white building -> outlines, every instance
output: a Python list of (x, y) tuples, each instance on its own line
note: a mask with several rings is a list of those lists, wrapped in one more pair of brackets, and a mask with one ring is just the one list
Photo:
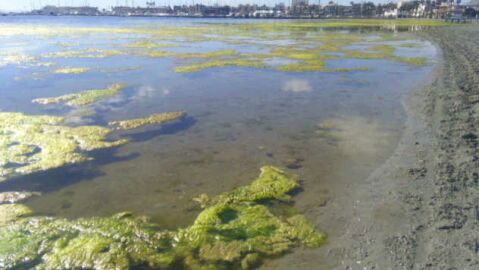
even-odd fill
[(309, 1), (307, 0), (292, 0), (292, 7), (304, 6), (308, 6), (309, 5)]
[(271, 17), (275, 15), (275, 11), (270, 9), (266, 10), (257, 10), (253, 12), (253, 16), (256, 17)]
[(419, 4), (417, 8), (413, 10), (412, 11), (410, 15), (410, 16), (415, 17), (423, 17), (425, 15), (426, 9), (426, 5), (424, 4)]
[(392, 10), (388, 10), (384, 11), (384, 17), (389, 18), (397, 18), (398, 16), (398, 9), (394, 9)]

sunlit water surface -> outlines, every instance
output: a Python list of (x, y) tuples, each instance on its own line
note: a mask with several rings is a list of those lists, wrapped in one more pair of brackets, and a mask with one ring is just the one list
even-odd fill
[[(23, 190), (40, 191), (44, 194), (25, 203), (37, 213), (71, 218), (91, 216), (106, 216), (127, 210), (139, 215), (147, 215), (168, 229), (190, 224), (200, 209), (191, 199), (201, 193), (214, 195), (248, 183), (256, 177), (261, 166), (268, 164), (280, 167), (300, 176), (303, 189), (295, 198), (296, 207), (323, 231), (335, 238), (335, 226), (325, 220), (324, 210), (338, 198), (355, 192), (347, 188), (350, 184), (365, 178), (389, 156), (397, 145), (406, 117), (400, 99), (431, 73), (436, 52), (434, 46), (407, 33), (396, 33), (421, 45), (415, 48), (398, 48), (397, 54), (428, 57), (426, 66), (414, 67), (392, 61), (348, 59), (327, 61), (330, 66), (371, 67), (368, 71), (325, 73), (314, 72), (298, 73), (279, 72), (274, 70), (233, 67), (207, 69), (194, 73), (175, 73), (173, 68), (178, 60), (166, 58), (116, 57), (101, 59), (53, 59), (58, 65), (92, 67), (92, 72), (75, 75), (49, 75), (38, 78), (31, 74), (46, 72), (44, 67), (22, 67), (7, 65), (0, 68), (0, 110), (33, 114), (66, 115), (71, 124), (104, 124), (109, 121), (143, 116), (157, 112), (186, 111), (189, 117), (175, 123), (145, 128), (121, 134), (132, 142), (118, 148), (91, 153), (95, 161), (11, 180), (0, 184), (0, 191)], [(138, 38), (134, 35), (117, 38), (94, 34), (77, 38), (16, 36), (0, 38), (1, 51), (19, 51), (34, 55), (61, 50), (60, 42), (74, 43), (77, 48), (108, 48), (113, 43), (131, 42)], [(150, 27), (192, 25), (209, 20), (129, 18), (17, 18), (0, 18), (0, 24), (27, 24), (59, 26)], [(44, 106), (30, 103), (33, 98), (56, 96), (81, 90), (104, 87), (117, 81), (128, 84), (128, 89), (116, 97), (83, 109), (74, 109), (61, 106)], [(239, 44), (235, 45), (216, 42), (183, 45), (190, 51), (229, 49), (253, 50), (257, 48)], [(316, 264), (311, 254), (297, 267), (307, 269)], [(116, 68), (131, 68), (120, 72), (104, 72)], [(332, 123), (335, 128), (323, 128)], [(273, 263), (265, 268), (278, 266)], [(294, 254), (289, 256), (294, 263)]]

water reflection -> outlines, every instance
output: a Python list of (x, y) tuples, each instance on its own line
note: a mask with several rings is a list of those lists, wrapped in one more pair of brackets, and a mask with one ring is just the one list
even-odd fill
[(298, 93), (301, 92), (311, 92), (313, 89), (309, 81), (304, 79), (291, 79), (284, 82), (282, 88), (283, 91), (288, 92)]
[[(369, 71), (319, 72), (279, 72), (274, 69), (261, 69), (229, 66), (202, 70), (196, 73), (180, 74), (174, 72), (175, 65), (184, 63), (184, 59), (131, 56), (96, 59), (57, 59), (58, 66), (92, 66), (93, 72), (72, 76), (48, 76), (43, 80), (31, 81), (26, 74), (47, 72), (47, 67), (32, 67), (26, 71), (21, 66), (7, 65), (0, 68), (0, 109), (35, 114), (64, 115), (68, 125), (96, 124), (103, 125), (114, 120), (135, 118), (159, 112), (186, 111), (188, 116), (177, 122), (113, 135), (130, 139), (130, 143), (121, 147), (92, 153), (94, 161), (13, 179), (0, 184), (0, 191), (41, 191), (43, 195), (31, 199), (26, 203), (37, 213), (45, 213), (72, 218), (88, 216), (108, 215), (127, 210), (147, 215), (166, 229), (190, 224), (198, 211), (190, 200), (202, 193), (213, 195), (230, 190), (253, 179), (262, 165), (271, 164), (290, 170), (301, 177), (303, 188), (297, 195), (296, 206), (316, 224), (326, 229), (340, 225), (340, 220), (324, 221), (320, 209), (335, 204), (335, 199), (347, 196), (349, 184), (366, 177), (392, 153), (399, 139), (406, 116), (400, 100), (432, 71), (432, 65), (413, 67), (382, 59), (332, 59), (326, 61), (328, 68), (369, 67)], [(310, 48), (314, 42), (306, 40), (314, 34), (349, 33), (365, 34), (368, 45), (375, 44), (384, 33), (375, 29), (313, 29), (289, 36), (288, 30), (273, 39), (250, 36), (212, 42), (176, 42), (200, 52), (233, 49), (241, 53), (267, 51), (266, 46), (277, 45)], [(94, 88), (122, 81), (129, 87), (116, 96), (83, 108), (32, 105), (31, 100), (38, 97), (63, 95), (78, 90)], [(34, 48), (28, 48), (28, 53), (44, 54), (58, 49), (52, 47), (52, 42), (77, 47), (108, 46), (117, 47), (145, 37), (134, 34), (115, 36), (95, 35), (76, 37), (46, 37), (35, 42)], [(397, 33), (387, 43), (397, 48), (397, 54), (406, 57), (422, 56), (432, 60), (436, 53), (433, 45), (394, 28)], [(141, 26), (161, 29), (172, 22), (145, 18), (92, 18), (102, 24), (121, 28)], [(198, 21), (177, 19), (175, 25), (194, 26)], [(271, 66), (286, 65), (294, 62), (270, 58)], [(90, 24), (75, 18), (68, 24), (77, 27)], [(421, 46), (401, 48), (397, 45), (410, 42)], [(55, 19), (48, 18), (42, 24), (58, 25)], [(14, 76), (22, 76), (25, 80), (15, 81)], [(181, 48), (169, 48), (177, 53)], [(167, 41), (172, 37), (159, 37)], [(309, 259), (314, 260), (314, 252)]]

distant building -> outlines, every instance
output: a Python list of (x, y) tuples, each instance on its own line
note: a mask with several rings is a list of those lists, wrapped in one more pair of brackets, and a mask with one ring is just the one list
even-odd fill
[(307, 0), (292, 0), (292, 4), (290, 5), (294, 8), (295, 7), (307, 6), (309, 5), (309, 1)]
[(33, 11), (32, 13), (38, 15), (64, 16), (72, 15), (85, 16), (97, 16), (101, 14), (101, 13), (97, 7), (90, 7), (86, 6), (80, 7), (63, 7), (49, 6), (51, 5), (41, 8), (43, 9)]
[[(468, 0), (397, 0), (397, 2), (389, 2), (385, 4), (376, 4), (371, 1), (351, 2), (345, 5), (340, 5), (334, 1), (327, 1), (325, 5), (321, 6), (320, 1), (296, 0), (291, 0), (291, 5), (279, 4), (272, 6), (253, 4), (240, 5), (236, 6), (220, 5), (187, 4), (171, 6), (159, 6), (155, 0), (147, 0), (144, 7), (120, 6), (113, 7), (109, 10), (100, 11), (94, 7), (57, 7), (52, 5), (26, 13), (34, 15), (51, 15), (55, 16), (68, 15), (96, 16), (101, 15), (124, 16), (180, 16), (203, 17), (227, 17), (250, 18), (375, 18), (379, 17), (396, 18), (443, 18), (448, 16), (452, 13), (462, 13), (469, 18), (479, 18), (479, 0), (471, 0), (465, 5), (460, 3)], [(16, 15), (21, 13), (12, 13)]]
[(202, 10), (201, 9), (201, 14), (204, 16), (225, 16), (229, 15), (230, 11), (230, 7), (228, 6), (204, 6)]
[(155, 8), (156, 6), (156, 2), (155, 1), (147, 2), (149, 1), (146, 2), (147, 8)]
[(292, 15), (297, 16), (307, 15), (307, 14), (309, 10), (309, 1), (307, 0), (292, 0), (291, 5), (291, 11)]
[(135, 8), (123, 6), (118, 6), (120, 7), (113, 7), (112, 10), (111, 15), (118, 16), (165, 16), (170, 15), (174, 12), (173, 11), (170, 7), (155, 7), (139, 8)]
[(383, 15), (385, 16), (383, 17), (390, 18), (397, 18), (398, 16), (398, 9), (387, 9), (389, 10), (385, 10)]
[(420, 4), (410, 13), (411, 17), (418, 17), (416, 18), (424, 17), (426, 12), (426, 5), (424, 4)]
[(275, 11), (271, 9), (267, 9), (263, 10), (257, 10), (253, 12), (253, 16), (258, 18), (269, 18), (274, 16), (275, 15)]

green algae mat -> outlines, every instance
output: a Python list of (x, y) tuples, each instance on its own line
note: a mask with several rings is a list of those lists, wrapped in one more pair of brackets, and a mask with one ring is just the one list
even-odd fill
[[(119, 146), (126, 143), (126, 138), (112, 141), (107, 138), (113, 131), (113, 129), (99, 126), (77, 126), (73, 127), (63, 124), (64, 117), (41, 115), (25, 115), (21, 113), (7, 112), (0, 112), (0, 182), (15, 176), (24, 175), (56, 168), (66, 165), (83, 162), (92, 159), (85, 155), (85, 152)], [(157, 114), (142, 118), (112, 122), (111, 125), (115, 125), (122, 129), (132, 129), (151, 124), (159, 124), (178, 120), (184, 116), (184, 112)], [(68, 100), (76, 105), (81, 105), (92, 100), (91, 95), (87, 93), (86, 97), (75, 95), (69, 96)], [(102, 97), (102, 95), (95, 94), (94, 96)]]
[(3, 221), (0, 225), (0, 267), (10, 269), (28, 268), (33, 269), (130, 269), (135, 267), (157, 269), (230, 269), (235, 268), (248, 269), (260, 263), (262, 258), (276, 256), (281, 254), (296, 246), (303, 246), (311, 248), (319, 247), (325, 240), (325, 236), (317, 231), (302, 215), (280, 216), (273, 214), (265, 204), (269, 201), (279, 201), (287, 204), (292, 201), (288, 193), (299, 187), (296, 178), (274, 167), (267, 166), (262, 168), (259, 177), (249, 185), (239, 187), (230, 192), (218, 195), (210, 199), (207, 195), (202, 195), (202, 210), (191, 226), (174, 230), (163, 230), (154, 224), (148, 222), (147, 217), (135, 217), (128, 213), (121, 213), (111, 217), (101, 218), (86, 218), (74, 220), (40, 216), (32, 216), (28, 208), (20, 204), (0, 205), (0, 217)]
[[(110, 48), (78, 48), (73, 44), (59, 44), (62, 50), (36, 55), (13, 53), (0, 55), (0, 66), (10, 64), (26, 66), (46, 66), (51, 68), (40, 76), (44, 77), (50, 75), (77, 75), (95, 70), (89, 67), (75, 67), (58, 65), (57, 60), (70, 58), (91, 59), (102, 59), (116, 57), (168, 58), (180, 60), (173, 70), (178, 73), (191, 73), (213, 68), (235, 67), (271, 69), (282, 72), (335, 72), (366, 71), (366, 67), (348, 67), (331, 68), (327, 66), (327, 60), (349, 59), (384, 59), (414, 66), (424, 65), (426, 60), (421, 57), (408, 57), (396, 55), (394, 46), (386, 44), (377, 44), (394, 40), (394, 33), (383, 33), (372, 39), (357, 29), (384, 30), (417, 29), (429, 27), (444, 27), (452, 24), (436, 20), (356, 20), (293, 21), (269, 23), (201, 23), (185, 26), (164, 26), (160, 28), (73, 27), (15, 26), (0, 26), (0, 37), (13, 37), (22, 35), (49, 38), (57, 36), (82, 38), (91, 35), (111, 35), (112, 40), (134, 35), (138, 37), (125, 43), (112, 42)], [(188, 45), (208, 42), (220, 42), (232, 45), (250, 45), (258, 48), (257, 52), (245, 52), (232, 49), (223, 49), (204, 52), (197, 51)], [(294, 44), (268, 43), (273, 40), (282, 41), (290, 37), (294, 39)], [(271, 65), (271, 61), (278, 59), (291, 61), (291, 64)], [(363, 45), (368, 42), (372, 44), (366, 50), (350, 47), (354, 45)]]

